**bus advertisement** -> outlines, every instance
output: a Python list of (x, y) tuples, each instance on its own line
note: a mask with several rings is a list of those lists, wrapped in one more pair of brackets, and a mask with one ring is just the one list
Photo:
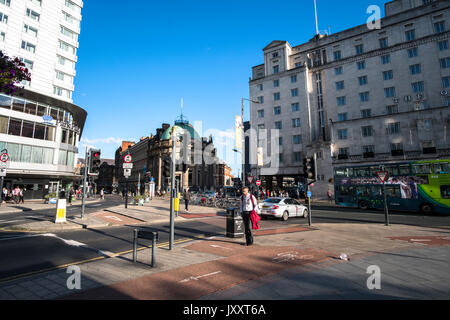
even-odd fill
[[(386, 189), (388, 208), (392, 210), (442, 214), (450, 214), (450, 159), (446, 160), (437, 160), (391, 163), (384, 164), (384, 169), (389, 175), (386, 181)], [(361, 209), (384, 209), (383, 185), (376, 173), (380, 171), (380, 163), (372, 165), (361, 165), (338, 167), (334, 169), (335, 200), (337, 205), (352, 207), (357, 207)]]

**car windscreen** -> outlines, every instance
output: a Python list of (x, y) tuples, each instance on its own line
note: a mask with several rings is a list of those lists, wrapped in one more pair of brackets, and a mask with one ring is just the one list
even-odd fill
[(266, 203), (273, 203), (277, 204), (281, 202), (281, 199), (279, 198), (270, 198), (268, 199), (267, 199), (263, 202)]

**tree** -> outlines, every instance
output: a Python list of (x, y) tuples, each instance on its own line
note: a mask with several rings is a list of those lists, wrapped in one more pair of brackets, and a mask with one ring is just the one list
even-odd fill
[(20, 61), (17, 57), (13, 59), (6, 55), (0, 50), (0, 92), (2, 92), (10, 95), (14, 93), (17, 89), (16, 85), (20, 83), (25, 80), (27, 81), (31, 81), (31, 75), (28, 69), (26, 68), (24, 63)]

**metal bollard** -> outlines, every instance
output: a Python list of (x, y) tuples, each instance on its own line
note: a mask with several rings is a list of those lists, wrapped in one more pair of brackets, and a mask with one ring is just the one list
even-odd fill
[(152, 242), (152, 258), (151, 267), (154, 267), (155, 265), (156, 255), (155, 257), (156, 242), (157, 234), (155, 233), (153, 233)]
[(136, 229), (134, 229), (134, 233), (133, 246), (133, 262), (136, 263), (137, 257), (137, 244), (138, 234), (138, 230)]

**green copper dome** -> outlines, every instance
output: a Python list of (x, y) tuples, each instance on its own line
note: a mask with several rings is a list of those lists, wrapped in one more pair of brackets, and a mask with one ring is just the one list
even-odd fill
[(161, 140), (170, 140), (171, 136), (172, 128), (176, 127), (177, 134), (183, 136), (185, 133), (185, 131), (188, 131), (189, 135), (190, 135), (191, 139), (200, 139), (200, 137), (193, 127), (194, 126), (190, 125), (187, 121), (176, 121), (174, 126), (169, 127), (162, 135)]

